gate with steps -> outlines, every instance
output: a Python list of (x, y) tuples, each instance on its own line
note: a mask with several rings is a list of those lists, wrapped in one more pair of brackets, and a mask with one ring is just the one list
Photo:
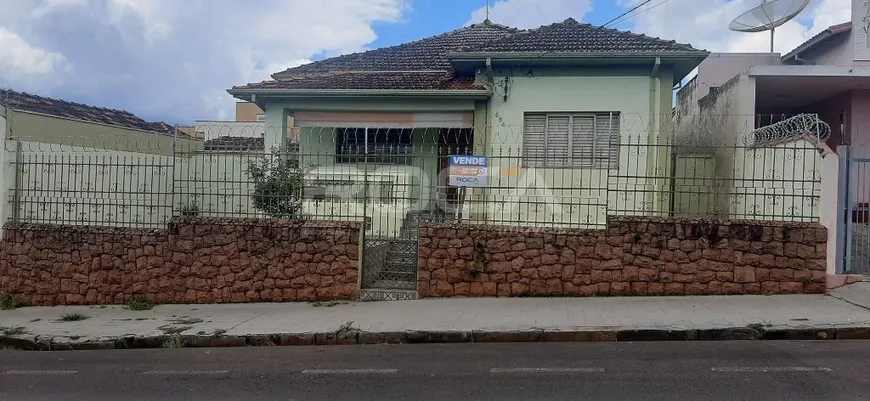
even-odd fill
[(391, 299), (414, 298), (417, 286), (419, 213), (408, 213), (404, 218), (401, 229), (396, 237), (382, 237), (366, 234), (363, 240), (362, 291), (366, 294), (376, 293), (375, 299)]

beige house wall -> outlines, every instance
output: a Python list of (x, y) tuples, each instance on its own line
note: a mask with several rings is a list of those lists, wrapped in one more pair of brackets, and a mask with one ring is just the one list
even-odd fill
[(265, 113), (257, 104), (250, 102), (236, 102), (236, 109), (235, 122), (257, 122), (257, 115), (264, 115)]
[[(171, 155), (173, 151), (173, 136), (146, 131), (115, 126), (26, 112), (8, 110), (6, 114), (7, 128), (4, 138), (9, 139), (17, 139), (35, 143), (56, 144), (108, 150), (121, 151), (161, 155)], [(202, 148), (202, 143), (194, 139), (186, 138), (177, 138), (176, 147), (180, 149), (198, 150)]]

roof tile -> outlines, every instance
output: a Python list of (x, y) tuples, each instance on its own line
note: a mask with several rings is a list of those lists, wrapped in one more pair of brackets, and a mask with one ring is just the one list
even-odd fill
[(620, 30), (599, 27), (569, 18), (562, 22), (544, 26), (512, 35), (472, 49), (473, 52), (539, 52), (582, 53), (669, 52), (701, 52), (690, 45)]
[(174, 134), (174, 127), (164, 122), (149, 122), (127, 111), (104, 108), (39, 96), (23, 92), (19, 92), (7, 89), (0, 89), (0, 104), (11, 109), (20, 111), (43, 114), (52, 116), (139, 130), (168, 134)]
[(518, 29), (491, 23), (480, 23), (442, 34), (394, 46), (381, 48), (359, 53), (350, 54), (323, 60), (288, 69), (274, 75), (275, 79), (282, 75), (294, 75), (314, 72), (333, 71), (403, 71), (450, 70), (451, 66), (446, 53), (461, 51), (519, 32)]
[(569, 18), (563, 22), (525, 31), (487, 22), (473, 25), (443, 34), (399, 45), (327, 59), (288, 69), (273, 75), (274, 80), (234, 87), (233, 90), (250, 89), (305, 89), (370, 90), (387, 89), (410, 90), (439, 90), (485, 89), (474, 84), (474, 77), (455, 76), (446, 54), (456, 52), (544, 52), (576, 53), (603, 52), (670, 52), (703, 53), (690, 45), (581, 23)]
[(469, 89), (486, 89), (475, 85), (473, 77), (455, 77), (452, 73), (445, 71), (391, 71), (387, 72), (340, 72), (303, 76), (280, 80), (271, 80), (235, 88), (254, 89), (307, 89), (311, 90), (330, 89), (359, 89), (382, 90), (392, 89), (413, 90), (446, 90)]

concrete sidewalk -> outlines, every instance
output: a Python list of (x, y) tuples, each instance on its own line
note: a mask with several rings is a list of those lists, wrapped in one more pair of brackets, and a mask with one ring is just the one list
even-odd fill
[[(0, 347), (43, 350), (147, 347), (344, 344), (495, 341), (621, 341), (666, 340), (870, 338), (870, 283), (865, 282), (841, 288), (828, 295), (583, 298), (536, 298), (434, 299), (390, 302), (301, 304), (160, 305), (146, 311), (131, 311), (122, 306), (88, 307), (29, 307), (0, 312)], [(87, 319), (76, 321), (60, 321), (66, 314), (83, 314)]]

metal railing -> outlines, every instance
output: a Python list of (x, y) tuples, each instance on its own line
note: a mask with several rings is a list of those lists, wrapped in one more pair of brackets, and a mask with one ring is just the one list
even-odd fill
[[(146, 152), (147, 144), (131, 147), (64, 145), (18, 139), (6, 141), (8, 205), (11, 220), (38, 223), (163, 227), (171, 216), (186, 215), (225, 217), (288, 217), (366, 221), (369, 235), (397, 238), (412, 235), (420, 218), (527, 227), (601, 228), (609, 215), (633, 215), (803, 221), (818, 221), (821, 184), (821, 160), (815, 144), (801, 140), (758, 146), (742, 144), (688, 144), (634, 129), (619, 138), (619, 143), (601, 144), (590, 150), (531, 154), (523, 143), (522, 128), (499, 126), (476, 132), (471, 129), (444, 129), (340, 130), (333, 128), (296, 128), (288, 140), (255, 136), (207, 142), (191, 140), (175, 142), (171, 152)], [(450, 155), (487, 155), (486, 186), (461, 189), (448, 185)], [(570, 159), (583, 157), (616, 158), (611, 164)], [(289, 147), (271, 148), (275, 142)], [(615, 168), (573, 167), (569, 166), (602, 166)]]

